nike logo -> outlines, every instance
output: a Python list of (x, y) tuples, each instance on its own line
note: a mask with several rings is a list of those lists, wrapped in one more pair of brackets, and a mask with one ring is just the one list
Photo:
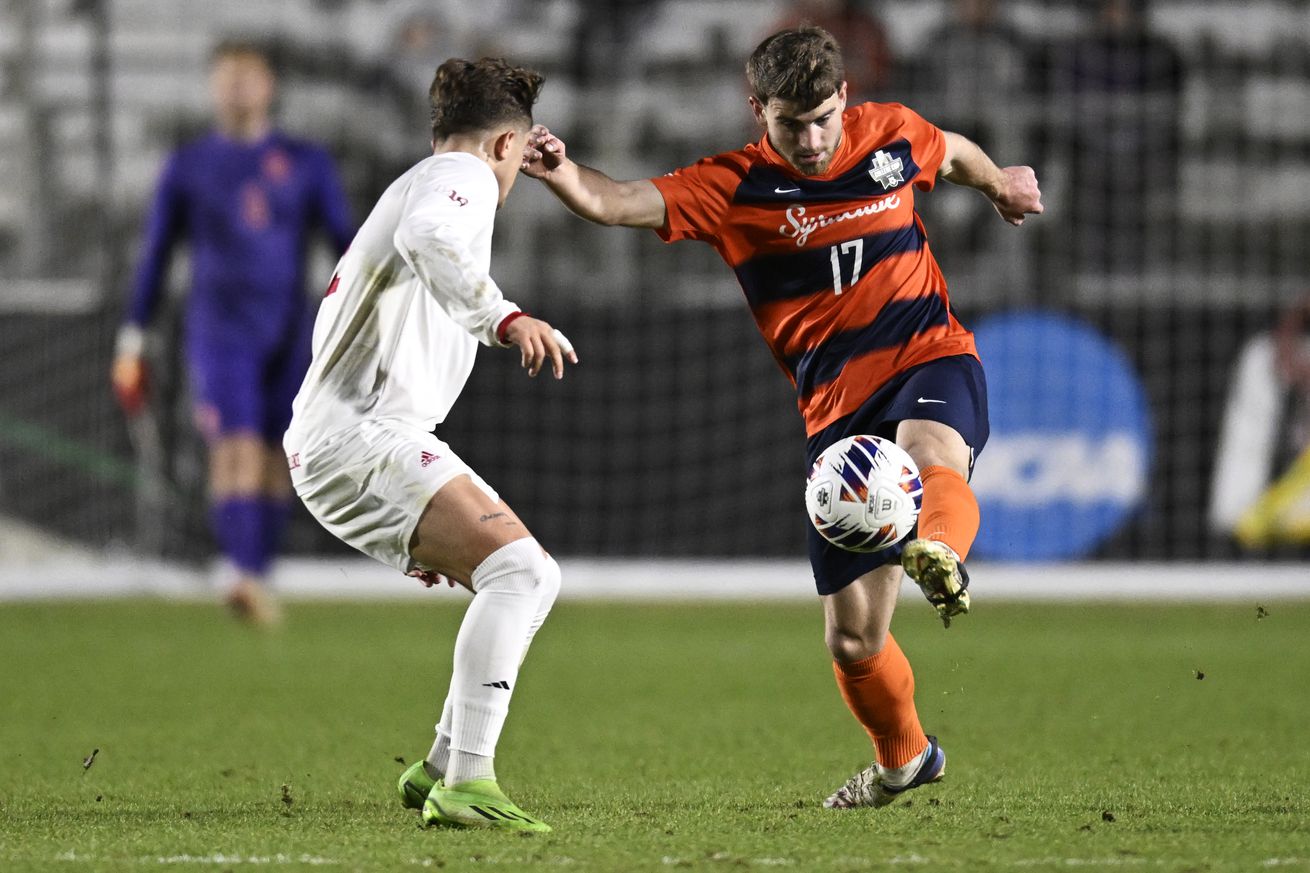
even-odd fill
[(945, 404), (947, 401), (936, 399), (931, 399), (919, 397), (917, 402), (921, 404), (932, 403), (936, 403)]
[(775, 187), (774, 191), (778, 194), (783, 194), (799, 192), (800, 188), (799, 187), (785, 188)]

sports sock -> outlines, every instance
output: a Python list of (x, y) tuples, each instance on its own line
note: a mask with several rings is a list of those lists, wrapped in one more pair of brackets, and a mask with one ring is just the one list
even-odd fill
[(214, 536), (221, 552), (241, 573), (256, 576), (264, 576), (268, 566), (268, 554), (265, 548), (266, 540), (262, 528), (264, 522), (261, 499), (256, 496), (241, 495), (222, 498), (215, 501), (211, 507), (211, 524)]
[(539, 586), (540, 594), (535, 613), (525, 638), (522, 658), (526, 658), (527, 652), (537, 632), (541, 628), (552, 609), (561, 587), (561, 572), (559, 567), (552, 557), (546, 555), (547, 571), (544, 575)]
[(441, 718), (435, 728), (436, 738), (426, 758), (428, 774), (434, 778), (443, 778), (449, 766), (450, 750), (451, 712), (452, 707), (449, 695), (443, 706)]
[(477, 779), (488, 779), (495, 780), (494, 760), (492, 756), (483, 755), (457, 750), (451, 750), (446, 780), (446, 785), (451, 786)]
[(884, 767), (880, 764), (878, 768), (883, 783), (898, 788), (908, 784), (923, 764), (926, 757), (931, 748), (930, 744), (920, 753), (901, 766), (893, 768)]
[(544, 553), (535, 539), (526, 538), (509, 543), (491, 554), (473, 571), (471, 583), (475, 594), (458, 631), (455, 647), (453, 671), (448, 699), (450, 708), (450, 758), (445, 776), (448, 784), (457, 784), (489, 771), (502, 728), (527, 642), (544, 595), (550, 587), (558, 588), (558, 568)]
[(923, 493), (918, 525), (918, 537), (941, 541), (949, 546), (962, 561), (966, 558), (977, 534), (980, 521), (979, 507), (976, 498), (964, 477), (951, 468), (942, 466), (928, 466), (920, 471)]
[(847, 665), (834, 660), (834, 673), (844, 701), (852, 713), (869, 734), (875, 746), (878, 760), (885, 768), (901, 767), (922, 752), (928, 742), (920, 724), (914, 702), (914, 681), (911, 667), (900, 647), (889, 632), (883, 650), (868, 658)]
[(260, 507), (262, 518), (263, 543), (266, 565), (270, 564), (280, 551), (293, 505), (290, 499), (266, 494), (260, 498)]

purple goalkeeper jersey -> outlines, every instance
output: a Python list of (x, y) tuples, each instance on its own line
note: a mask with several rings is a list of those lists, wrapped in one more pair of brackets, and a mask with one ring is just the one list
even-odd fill
[(126, 320), (141, 327), (148, 323), (161, 297), (171, 249), (183, 237), (190, 245), (192, 278), (187, 306), (187, 332), (190, 343), (264, 349), (284, 341), (306, 315), (305, 256), (311, 231), (318, 226), (326, 231), (339, 254), (348, 247), (355, 229), (330, 156), (321, 147), (274, 132), (253, 143), (235, 141), (215, 132), (182, 146), (170, 156), (160, 181), (146, 227), (143, 251)]

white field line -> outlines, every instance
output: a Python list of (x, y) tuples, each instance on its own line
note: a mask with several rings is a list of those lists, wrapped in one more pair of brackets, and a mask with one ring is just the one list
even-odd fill
[[(973, 600), (980, 605), (988, 601), (1242, 602), (1267, 606), (1269, 601), (1310, 598), (1310, 565), (1302, 563), (1152, 563), (1008, 564), (971, 562)], [(805, 560), (607, 559), (560, 556), (564, 577), (561, 596), (567, 599), (648, 600), (812, 600), (815, 596), (810, 568)], [(54, 557), (41, 562), (0, 562), (0, 600), (90, 599), (148, 595), (177, 599), (214, 599), (225, 574), (140, 559), (120, 553), (91, 562)], [(289, 599), (427, 599), (443, 596), (462, 596), (462, 592), (432, 591), (373, 560), (346, 556), (341, 558), (293, 558), (281, 561), (274, 570), (273, 586)], [(922, 597), (908, 581), (902, 595), (915, 599)]]

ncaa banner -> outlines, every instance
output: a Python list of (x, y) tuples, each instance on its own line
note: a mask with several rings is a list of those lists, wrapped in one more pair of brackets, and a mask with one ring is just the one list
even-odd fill
[(1003, 560), (1044, 561), (1086, 557), (1130, 519), (1145, 501), (1152, 452), (1152, 429), (1143, 384), (1124, 352), (1088, 324), (1061, 314), (1021, 310), (986, 318), (974, 332), (987, 377), (992, 436), (977, 460), (971, 483), (981, 506), (982, 526), (973, 551), (980, 556)]

